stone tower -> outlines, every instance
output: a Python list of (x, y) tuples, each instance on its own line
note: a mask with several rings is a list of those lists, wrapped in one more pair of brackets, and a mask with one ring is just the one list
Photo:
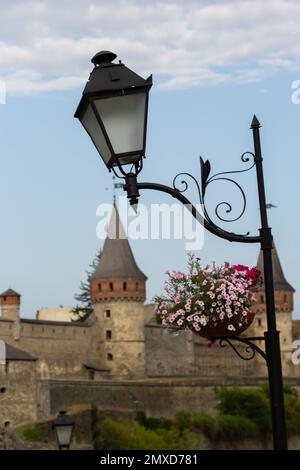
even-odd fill
[(95, 272), (91, 277), (91, 296), (94, 307), (94, 312), (99, 323), (101, 348), (103, 365), (110, 369), (112, 376), (128, 378), (145, 376), (144, 312), (145, 290), (146, 277), (138, 267), (136, 263), (127, 238), (121, 223), (118, 211), (114, 204), (107, 237), (104, 244), (99, 263)]
[[(291, 364), (292, 342), (293, 342), (292, 331), (292, 319), (294, 288), (286, 281), (275, 244), (272, 253), (272, 258), (274, 278), (275, 303), (277, 328), (280, 332), (280, 337), (282, 356), (283, 373), (286, 375)], [(257, 301), (254, 305), (254, 307), (256, 314), (252, 327), (254, 334), (261, 337), (267, 329), (266, 310), (266, 303), (264, 285), (262, 285), (256, 295)], [(264, 269), (263, 264), (263, 253), (260, 251), (257, 264), (257, 268), (263, 273)]]
[(20, 301), (21, 295), (12, 289), (9, 288), (9, 289), (4, 292), (0, 295), (0, 303), (2, 311), (2, 318), (6, 320), (18, 321), (20, 317)]

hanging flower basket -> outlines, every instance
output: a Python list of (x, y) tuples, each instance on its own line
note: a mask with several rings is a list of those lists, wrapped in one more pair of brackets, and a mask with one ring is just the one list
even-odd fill
[(200, 259), (190, 253), (189, 258), (189, 268), (187, 273), (172, 271), (167, 272), (168, 278), (164, 286), (165, 295), (155, 297), (157, 321), (164, 326), (173, 330), (179, 330), (188, 329), (208, 339), (223, 336), (232, 336), (239, 335), (249, 327), (255, 317), (251, 307), (255, 299), (255, 292), (261, 280), (260, 272), (254, 267), (250, 269), (243, 265), (231, 265), (226, 263), (220, 267), (214, 266), (201, 267)]

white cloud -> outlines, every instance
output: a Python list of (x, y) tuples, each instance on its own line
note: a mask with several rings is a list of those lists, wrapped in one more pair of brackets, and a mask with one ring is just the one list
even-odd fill
[(126, 64), (145, 76), (153, 73), (161, 89), (187, 88), (208, 84), (217, 85), (224, 82), (247, 83), (260, 80), (283, 69), (300, 69), (300, 2), (291, 0), (225, 0), (221, 1), (179, 0), (93, 0), (1, 0), (0, 35), (0, 79), (5, 79), (8, 93), (19, 94), (71, 89), (84, 84), (91, 69), (90, 59), (95, 52), (104, 49), (114, 50)]

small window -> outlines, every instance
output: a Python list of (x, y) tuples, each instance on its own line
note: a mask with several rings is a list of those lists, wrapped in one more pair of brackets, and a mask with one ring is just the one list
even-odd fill
[(136, 283), (136, 291), (137, 291), (139, 287), (139, 283), (137, 281)]
[(110, 353), (108, 353), (107, 356), (107, 360), (112, 361), (113, 359), (113, 355)]
[(262, 324), (262, 320), (260, 319), (258, 319), (258, 326), (260, 326), (261, 328)]
[(2, 394), (6, 392), (6, 387), (1, 387), (0, 390), (1, 395)]
[(285, 293), (284, 298), (284, 303), (288, 302), (287, 301), (287, 295)]
[(7, 297), (5, 296), (3, 296), (3, 300), (6, 301)]
[(106, 339), (110, 340), (111, 338), (112, 340), (112, 331), (110, 330), (106, 330)]
[(115, 289), (113, 289), (113, 284), (111, 281), (109, 284), (109, 288), (111, 292)]
[(126, 291), (127, 291), (127, 282), (123, 282), (123, 290)]
[(105, 312), (105, 317), (107, 318), (111, 318), (111, 313), (110, 309), (106, 309)]
[(263, 302), (264, 304), (264, 297), (262, 294), (260, 298), (262, 304)]
[(102, 292), (102, 285), (100, 282), (98, 285), (98, 292)]

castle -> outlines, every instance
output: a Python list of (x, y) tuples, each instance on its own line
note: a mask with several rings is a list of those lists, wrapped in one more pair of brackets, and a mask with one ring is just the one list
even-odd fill
[[(138, 406), (154, 415), (169, 415), (181, 409), (194, 409), (202, 410), (213, 406), (213, 389), (215, 385), (237, 384), (245, 386), (255, 386), (266, 381), (266, 367), (262, 358), (257, 354), (252, 361), (242, 361), (230, 347), (222, 348), (217, 345), (209, 349), (206, 341), (187, 330), (177, 336), (168, 332), (154, 321), (154, 304), (145, 305), (147, 276), (138, 268), (127, 238), (123, 234), (115, 239), (106, 237), (99, 263), (91, 278), (90, 285), (94, 312), (86, 321), (79, 321), (42, 319), (40, 314), (36, 319), (20, 318), (21, 295), (10, 288), (0, 295), (2, 314), (0, 321), (0, 338), (2, 342), (2, 355), (0, 351), (0, 423), (13, 426), (46, 418), (56, 413), (59, 409), (95, 403), (101, 408), (133, 408)], [(296, 386), (300, 386), (300, 372), (291, 360), (292, 342), (300, 336), (300, 320), (292, 320), (294, 290), (284, 276), (276, 248), (273, 253), (275, 296), (278, 328), (281, 332), (282, 361), (285, 380)], [(247, 336), (262, 336), (266, 328), (265, 301), (263, 286), (257, 294), (255, 321), (247, 331)], [(115, 207), (110, 222), (120, 228), (118, 211)], [(258, 260), (258, 269), (263, 270), (263, 260), (260, 252)]]

